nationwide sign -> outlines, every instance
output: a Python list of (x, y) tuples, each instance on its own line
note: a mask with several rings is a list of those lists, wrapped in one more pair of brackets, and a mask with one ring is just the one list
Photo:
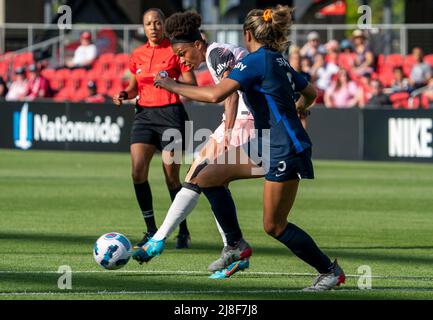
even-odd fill
[[(0, 109), (1, 121), (1, 134), (0, 147), (12, 147), (23, 150), (38, 149), (92, 150), (97, 151), (127, 151), (129, 147), (129, 137), (134, 115), (133, 106), (118, 108), (113, 106), (84, 104), (80, 105), (58, 104), (45, 104), (25, 102), (26, 103), (7, 103), (2, 105)], [(12, 121), (7, 121), (8, 117)]]

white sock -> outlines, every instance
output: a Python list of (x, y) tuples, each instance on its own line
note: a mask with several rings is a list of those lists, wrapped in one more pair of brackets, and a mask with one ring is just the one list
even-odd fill
[(225, 247), (228, 246), (227, 241), (227, 239), (223, 230), (218, 222), (218, 221), (215, 216), (214, 214), (215, 221), (219, 232), (223, 241)]
[(161, 226), (153, 237), (154, 240), (162, 240), (169, 237), (182, 221), (190, 214), (197, 204), (200, 194), (196, 192), (186, 188), (182, 188), (177, 194), (173, 202), (170, 207), (162, 225)]

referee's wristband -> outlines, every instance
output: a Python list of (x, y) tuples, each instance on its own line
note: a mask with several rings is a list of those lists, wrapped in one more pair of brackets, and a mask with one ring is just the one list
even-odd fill
[(124, 99), (128, 99), (128, 93), (125, 91), (121, 91), (119, 94), (119, 98)]

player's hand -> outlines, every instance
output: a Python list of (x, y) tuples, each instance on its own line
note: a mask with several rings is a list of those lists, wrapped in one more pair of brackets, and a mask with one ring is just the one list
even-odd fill
[(172, 92), (174, 88), (177, 83), (176, 81), (168, 77), (164, 78), (159, 78), (161, 77), (157, 76), (154, 81), (154, 86), (157, 88), (165, 89)]
[(229, 148), (231, 144), (232, 134), (232, 129), (228, 129), (226, 130), (225, 130), (223, 142), (224, 149), (226, 152)]
[(304, 109), (298, 108), (297, 110), (299, 118), (302, 120), (306, 119), (311, 113), (310, 110), (306, 109)]
[(115, 95), (114, 95), (112, 99), (114, 104), (118, 106), (122, 106), (124, 100), (126, 100), (127, 96), (126, 92), (123, 91), (119, 93)]

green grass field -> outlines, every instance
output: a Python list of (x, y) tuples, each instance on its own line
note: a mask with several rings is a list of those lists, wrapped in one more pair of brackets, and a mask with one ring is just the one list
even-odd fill
[[(290, 220), (309, 232), (328, 255), (338, 258), (348, 277), (346, 283), (341, 289), (323, 293), (303, 293), (298, 291), (312, 282), (314, 270), (300, 261), (279, 243), (266, 235), (262, 229), (261, 214), (262, 180), (239, 181), (232, 184), (231, 189), (238, 207), (240, 221), (245, 237), (254, 248), (250, 269), (226, 280), (210, 280), (206, 271), (208, 263), (219, 256), (221, 245), (219, 236), (207, 202), (203, 198), (189, 219), (192, 236), (192, 248), (180, 251), (174, 249), (174, 238), (170, 239), (163, 255), (142, 266), (131, 260), (126, 267), (117, 272), (104, 271), (93, 261), (92, 248), (95, 240), (104, 233), (116, 231), (126, 234), (133, 242), (141, 238), (144, 224), (136, 203), (130, 176), (129, 154), (0, 151), (0, 299), (429, 299), (433, 298), (433, 165), (315, 161), (316, 180), (303, 182)], [(154, 197), (154, 208), (160, 225), (169, 205), (169, 196), (165, 186), (159, 157), (154, 157), (150, 179)], [(73, 270), (72, 290), (59, 290), (57, 284), (60, 274), (56, 273), (60, 265), (69, 265)], [(358, 266), (369, 265), (373, 274), (371, 290), (359, 290), (358, 285)]]

